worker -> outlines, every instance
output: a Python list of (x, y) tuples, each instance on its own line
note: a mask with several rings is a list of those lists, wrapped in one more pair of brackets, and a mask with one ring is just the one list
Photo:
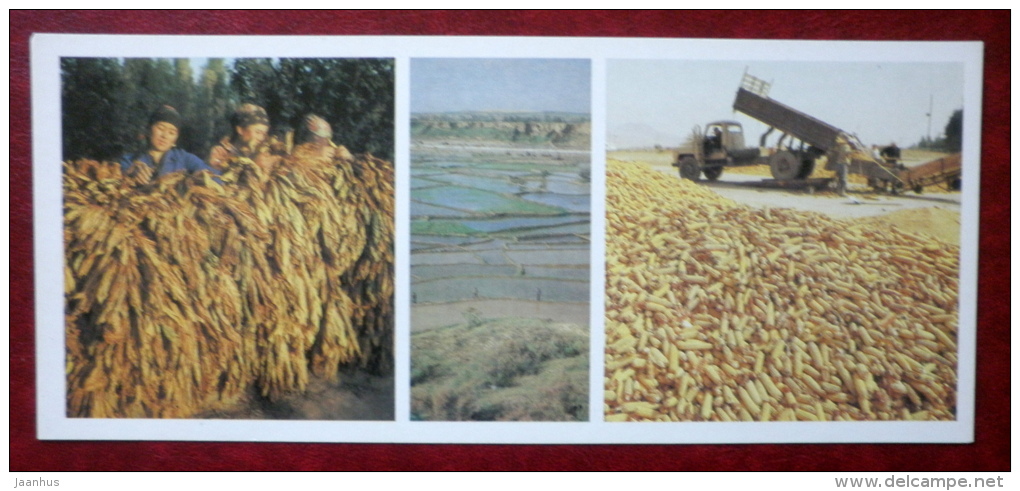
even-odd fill
[(872, 146), (872, 158), (877, 162), (882, 162), (883, 158), (881, 152), (881, 150), (878, 145), (874, 144)]
[(269, 129), (269, 119), (265, 109), (254, 104), (246, 103), (239, 107), (230, 118), (232, 129), (232, 134), (223, 138), (210, 152), (208, 162), (211, 167), (220, 170), (224, 170), (232, 159), (243, 157), (253, 160), (266, 170), (273, 159), (259, 159), (260, 154), (267, 153), (263, 145), (266, 139)]
[(220, 173), (209, 166), (198, 157), (176, 146), (183, 118), (172, 106), (162, 105), (149, 116), (146, 138), (147, 144), (145, 149), (139, 152), (125, 155), (120, 161), (121, 169), (124, 174), (138, 179), (142, 182), (147, 182), (157, 177), (176, 172), (189, 172), (209, 171), (216, 175)]
[(895, 142), (893, 142), (882, 150), (881, 155), (885, 160), (889, 164), (897, 164), (901, 157), (901, 152)]
[(845, 138), (841, 137), (836, 140), (836, 145), (831, 156), (832, 161), (835, 165), (835, 169), (837, 177), (837, 191), (840, 196), (846, 196), (848, 183), (848, 174), (851, 154), (854, 151), (848, 141)]
[(710, 153), (714, 150), (721, 149), (722, 147), (722, 133), (720, 127), (715, 127), (712, 131), (712, 135), (707, 138), (706, 145), (706, 153)]
[(333, 133), (330, 124), (323, 118), (315, 114), (309, 114), (304, 119), (303, 124), (298, 133), (296, 145), (293, 154), (299, 158), (323, 159), (330, 161), (336, 157), (346, 160), (350, 160), (354, 157), (344, 146), (338, 145), (332, 141)]

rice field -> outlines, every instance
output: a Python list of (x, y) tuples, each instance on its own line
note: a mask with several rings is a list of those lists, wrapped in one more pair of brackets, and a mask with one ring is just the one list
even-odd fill
[(412, 169), (411, 214), (411, 269), (413, 302), (439, 303), (476, 299), (587, 302), (589, 278), (590, 197), (589, 182), (582, 166), (570, 164), (539, 162), (509, 165), (505, 162), (483, 162), (472, 157), (460, 162), (454, 160), (413, 162)]

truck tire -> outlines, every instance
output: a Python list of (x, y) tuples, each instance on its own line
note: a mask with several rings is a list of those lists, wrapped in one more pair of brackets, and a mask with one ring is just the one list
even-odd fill
[(701, 168), (696, 159), (690, 156), (684, 156), (678, 163), (679, 174), (681, 178), (687, 179), (693, 181), (700, 181)]
[(797, 179), (806, 179), (810, 177), (814, 170), (815, 166), (815, 160), (810, 158), (804, 158), (801, 163), (801, 166), (797, 175)]
[(719, 179), (723, 172), (723, 166), (716, 166), (712, 167), (706, 167), (702, 169), (703, 176), (710, 181), (715, 181)]
[(802, 167), (801, 163), (793, 153), (785, 150), (773, 154), (769, 159), (769, 163), (771, 174), (776, 180), (789, 180), (798, 178)]

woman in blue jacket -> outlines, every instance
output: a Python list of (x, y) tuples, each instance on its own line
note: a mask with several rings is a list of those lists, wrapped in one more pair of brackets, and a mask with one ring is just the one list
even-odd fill
[(147, 149), (141, 152), (125, 155), (120, 162), (123, 174), (146, 181), (175, 172), (191, 172), (208, 171), (216, 175), (221, 174), (207, 165), (202, 159), (176, 146), (182, 119), (179, 113), (170, 105), (163, 105), (152, 113), (149, 120), (147, 139), (148, 143)]

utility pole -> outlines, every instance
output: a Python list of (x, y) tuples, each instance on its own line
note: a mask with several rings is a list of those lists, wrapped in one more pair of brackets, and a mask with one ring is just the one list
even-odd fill
[(931, 119), (933, 108), (933, 94), (931, 94), (929, 104), (929, 110), (926, 115), (928, 119), (927, 138), (930, 145), (931, 139)]

